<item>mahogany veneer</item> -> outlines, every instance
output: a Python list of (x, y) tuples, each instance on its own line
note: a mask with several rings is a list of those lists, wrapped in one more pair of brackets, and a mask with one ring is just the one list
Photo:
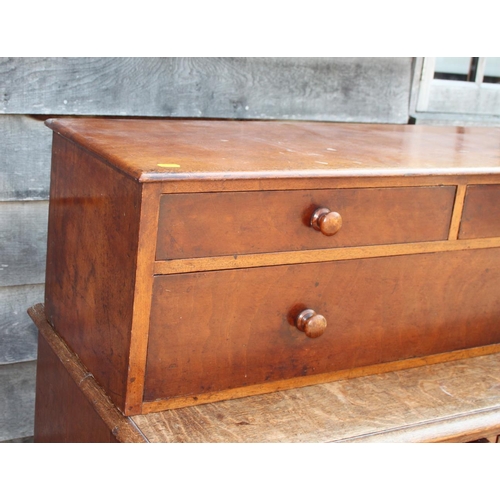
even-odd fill
[(500, 233), (497, 215), (500, 210), (499, 130), (382, 125), (181, 120), (56, 119), (46, 122), (54, 131), (45, 307), (46, 318), (124, 413), (130, 415), (279, 390), (421, 364), (500, 351)]
[(500, 237), (500, 185), (472, 185), (467, 187), (463, 214), (459, 237), (463, 239), (495, 237)]
[[(364, 245), (442, 240), (447, 238), (455, 193), (455, 188), (451, 186), (442, 187), (351, 189), (292, 191), (276, 191), (163, 195), (160, 202), (158, 237), (156, 258), (160, 260), (227, 255), (289, 251)], [(327, 238), (319, 231), (312, 230), (310, 220), (317, 207), (329, 207), (342, 215), (342, 229), (337, 231), (334, 238)]]

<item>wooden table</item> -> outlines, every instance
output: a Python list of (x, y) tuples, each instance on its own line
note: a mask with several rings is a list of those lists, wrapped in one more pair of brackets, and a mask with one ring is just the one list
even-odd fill
[(112, 403), (90, 373), (45, 320), (43, 305), (31, 307), (29, 313), (39, 329), (39, 347), (35, 428), (35, 442), (151, 442), (162, 443), (187, 442), (464, 442), (485, 438), (495, 442), (500, 431), (500, 353), (447, 362), (353, 379), (349, 379), (267, 394), (130, 417), (125, 417)]

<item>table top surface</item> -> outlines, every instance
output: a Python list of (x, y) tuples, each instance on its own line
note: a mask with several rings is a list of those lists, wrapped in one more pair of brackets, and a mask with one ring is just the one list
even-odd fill
[(269, 394), (131, 417), (150, 442), (422, 442), (466, 440), (490, 434), (500, 434), (500, 353), (347, 380), (343, 380)]
[(63, 118), (46, 120), (46, 125), (57, 133), (86, 148), (127, 174), (143, 182), (191, 179), (230, 179), (326, 177), (366, 176), (469, 175), (500, 173), (500, 127), (442, 127), (414, 125), (363, 124), (285, 121), (264, 121), (153, 119)]

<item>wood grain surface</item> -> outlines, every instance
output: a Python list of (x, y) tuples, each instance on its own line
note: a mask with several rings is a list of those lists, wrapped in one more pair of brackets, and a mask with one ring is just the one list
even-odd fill
[[(368, 189), (358, 189), (229, 193), (216, 193), (167, 195), (161, 196), (156, 259), (203, 258), (224, 255), (236, 255), (289, 251), (297, 251), (309, 249), (440, 240), (445, 240), (448, 236), (455, 193), (455, 187), (447, 187)], [(340, 213), (343, 221), (342, 228), (334, 236), (326, 236), (309, 225), (313, 212), (320, 207), (325, 207)]]
[(456, 191), (455, 201), (453, 211), (451, 225), (450, 224), (449, 240), (457, 240), (461, 222), (462, 218), (463, 210), (465, 195), (467, 189), (467, 185), (458, 185)]
[(467, 189), (462, 220), (459, 235), (460, 239), (485, 238), (500, 235), (500, 185), (469, 185)]
[(51, 141), (52, 134), (44, 125), (43, 120), (28, 116), (12, 115), (0, 115), (0, 168), (0, 201), (47, 200), (49, 195)]
[[(314, 375), (468, 348), (500, 342), (500, 296), (498, 285), (500, 278), (500, 248), (479, 250), (391, 257), (214, 272), (205, 272), (155, 277), (144, 401), (203, 394), (309, 375)], [(327, 318), (328, 325), (325, 333), (317, 339), (309, 339), (293, 325), (296, 315), (308, 307)]]
[(129, 178), (120, 174), (89, 154), (56, 135), (54, 142), (48, 239), (45, 303), (47, 319), (61, 335), (103, 386), (120, 408), (124, 408), (129, 360), (141, 199), (140, 185)]
[(43, 120), (27, 116), (0, 115), (0, 135), (3, 139), (0, 143), (0, 201), (43, 200), (48, 200), (49, 196), (50, 164), (50, 150), (52, 135), (43, 124)]
[(35, 420), (35, 442), (144, 442), (145, 438), (130, 420), (123, 416), (96, 382), (93, 376), (49, 325), (46, 320), (42, 303), (30, 308), (28, 312), (39, 330)]
[(150, 184), (143, 187), (141, 204), (139, 228), (135, 280), (132, 321), (130, 337), (130, 357), (127, 375), (126, 399), (123, 408), (125, 414), (134, 414), (142, 411), (142, 406), (147, 353), (151, 303), (151, 294), (154, 277), (154, 257), (156, 246), (156, 238), (158, 223), (158, 203), (160, 194), (158, 186)]
[(339, 381), (269, 394), (132, 417), (150, 442), (334, 442), (339, 441), (384, 442), (467, 441), (486, 435), (500, 433), (500, 353), (491, 355), (353, 379)]
[(35, 401), (35, 381), (36, 361), (27, 361), (0, 365), (0, 441), (5, 441), (17, 438), (21, 438), (33, 436), (34, 415)]
[(14, 202), (0, 202), (0, 286), (7, 286), (43, 283), (45, 278), (46, 250), (47, 246), (47, 230), (48, 202), (44, 201)]
[(37, 345), (37, 334), (36, 327), (30, 319), (26, 312), (27, 308), (36, 303), (43, 301), (44, 293), (44, 287), (42, 283), (41, 285), (32, 285), (5, 287), (0, 287), (0, 364), (13, 363), (27, 361), (32, 361), (36, 359)]
[(153, 402), (145, 402), (142, 407), (142, 414), (152, 413), (198, 405), (265, 394), (326, 383), (363, 377), (436, 364), (499, 353), (500, 349), (500, 344), (489, 345), (416, 358), (410, 358), (403, 360), (321, 374), (304, 376), (286, 380), (244, 387), (222, 391), (201, 394), (197, 396), (178, 397), (169, 399), (157, 400)]
[(204, 177), (202, 182), (194, 176), (191, 180), (186, 176), (182, 180), (178, 178), (173, 182), (161, 182), (163, 194), (186, 193), (231, 192), (301, 190), (318, 189), (318, 184), (323, 189), (366, 188), (414, 187), (435, 186), (456, 186), (464, 183), (489, 185), (500, 184), (500, 169), (479, 167), (475, 169), (462, 169), (462, 173), (453, 174), (443, 169), (437, 169), (426, 175), (407, 172), (400, 170), (400, 176), (397, 175), (398, 171), (394, 170), (392, 174), (386, 169), (382, 170), (370, 170), (362, 171), (354, 169), (335, 170), (335, 178), (327, 172), (316, 172), (309, 179), (306, 172), (302, 172), (304, 177), (291, 179), (270, 176), (261, 178), (229, 178), (225, 179), (217, 175), (211, 178)]
[(408, 178), (416, 176), (499, 174), (498, 144), (500, 130), (493, 128), (433, 127), (419, 126), (268, 121), (198, 120), (109, 120), (89, 119), (47, 120), (48, 126), (89, 149), (133, 177), (145, 181), (198, 181), (259, 179), (274, 178), (289, 181), (287, 189), (299, 189), (304, 178), (316, 182), (315, 189), (320, 179), (350, 177), (398, 177), (399, 181), (411, 182)]
[(235, 259), (235, 255), (218, 257), (187, 259), (180, 259), (169, 261), (157, 261), (154, 266), (155, 274), (173, 274), (189, 272), (230, 269), (237, 269), (275, 265), (296, 264), (319, 262), (327, 262), (337, 260), (347, 260), (417, 254), (500, 247), (500, 238), (485, 238), (469, 240), (456, 240), (399, 244), (336, 248), (302, 251), (280, 252), (261, 254), (238, 255)]
[(412, 58), (194, 58), (178, 57), (156, 58), (62, 58), (42, 57), (38, 58), (0, 58), (0, 113), (25, 114), (156, 116), (285, 119), (300, 119), (367, 122), (407, 123), (412, 63)]
[(36, 398), (34, 436), (36, 443), (62, 443), (67, 442), (114, 443), (118, 442), (113, 434), (105, 424), (65, 369), (48, 344), (44, 337), (40, 336), (38, 349)]

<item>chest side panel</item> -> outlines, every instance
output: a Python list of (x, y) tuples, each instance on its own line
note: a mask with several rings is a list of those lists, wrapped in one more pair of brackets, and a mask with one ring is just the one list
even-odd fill
[(51, 180), (45, 302), (47, 319), (73, 350), (120, 407), (124, 400), (129, 359), (130, 338), (141, 199), (140, 185), (56, 134), (54, 138)]

